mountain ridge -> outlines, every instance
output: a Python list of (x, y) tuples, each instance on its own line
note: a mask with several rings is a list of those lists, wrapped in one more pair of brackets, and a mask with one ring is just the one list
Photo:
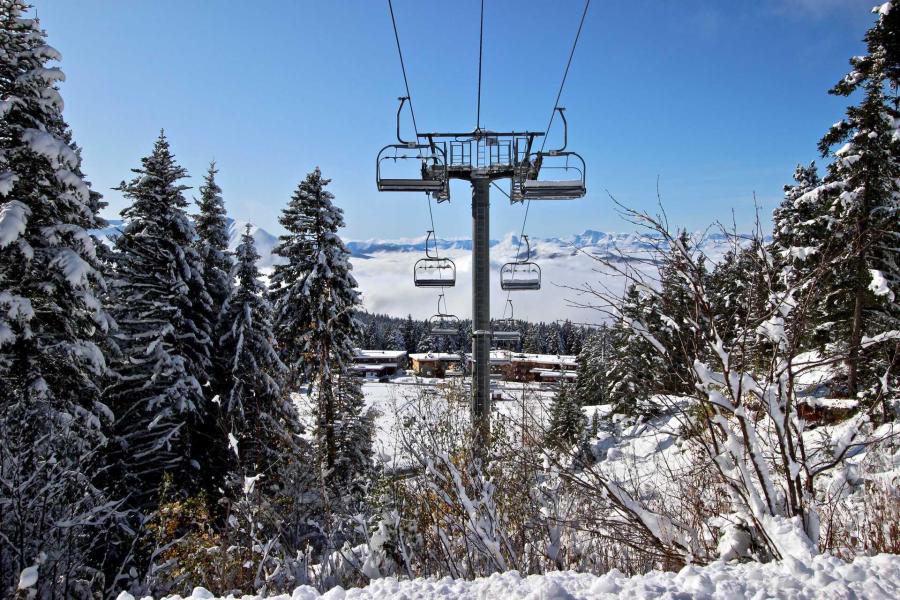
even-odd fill
[[(586, 228), (583, 232), (563, 237), (529, 238), (533, 259), (551, 259), (585, 252), (599, 256), (614, 257), (628, 256), (634, 254), (646, 255), (659, 240), (659, 236), (624, 232), (605, 232)], [(425, 253), (426, 236), (412, 238), (345, 240), (345, 244), (354, 259), (369, 260), (379, 254), (394, 253)], [(273, 251), (278, 242), (278, 237), (259, 227), (251, 224), (251, 233), (261, 256), (260, 267), (268, 267), (278, 262), (278, 257), (273, 255)], [(700, 241), (699, 248), (715, 260), (734, 245), (729, 237), (721, 233), (693, 234)], [(517, 234), (510, 232), (500, 239), (490, 239), (490, 246), (497, 249), (501, 255), (524, 258), (526, 251)], [(436, 242), (436, 247), (439, 252), (459, 253), (472, 251), (472, 241), (468, 238), (439, 238)], [(229, 250), (235, 250), (248, 222), (228, 218)], [(110, 219), (107, 226), (93, 232), (101, 237), (113, 239), (121, 229), (124, 222), (120, 219)]]

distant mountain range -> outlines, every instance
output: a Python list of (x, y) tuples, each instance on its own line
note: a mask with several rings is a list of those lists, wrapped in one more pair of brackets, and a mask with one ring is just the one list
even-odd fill
[[(598, 256), (617, 262), (632, 263), (634, 271), (653, 268), (645, 263), (656, 242), (655, 238), (633, 233), (611, 233), (588, 230), (569, 237), (531, 238), (532, 259), (540, 265), (543, 273), (543, 285), (540, 291), (518, 292), (511, 295), (517, 318), (546, 321), (561, 318), (569, 318), (579, 322), (592, 322), (604, 318), (583, 305), (591, 303), (590, 295), (578, 290), (586, 284), (600, 284), (610, 290), (621, 290), (624, 284), (621, 277), (598, 271), (598, 264), (593, 258)], [(425, 236), (419, 238), (354, 240), (345, 242), (352, 255), (353, 270), (367, 310), (399, 316), (410, 314), (418, 318), (427, 318), (435, 311), (437, 294), (434, 289), (416, 288), (411, 284), (413, 263), (425, 253)], [(469, 316), (471, 293), (471, 239), (439, 239), (437, 245), (439, 252), (455, 261), (457, 269), (456, 286), (445, 290), (449, 310), (461, 317)], [(507, 306), (507, 292), (500, 291), (497, 276), (501, 264), (524, 256), (525, 246), (519, 247), (519, 237), (511, 233), (491, 242), (492, 277), (494, 282), (491, 303), (495, 313), (503, 313)], [(265, 230), (254, 226), (251, 231), (261, 257), (259, 265), (264, 273), (269, 271), (278, 258), (271, 253), (279, 239)], [(717, 233), (708, 233), (701, 239), (700, 248), (712, 262), (718, 260), (733, 246), (727, 237)], [(236, 249), (247, 222), (229, 220), (230, 249)], [(116, 219), (98, 233), (108, 237), (117, 235), (123, 223)]]
[[(632, 256), (644, 256), (653, 249), (655, 237), (633, 233), (610, 233), (587, 229), (582, 233), (564, 237), (530, 238), (533, 259), (553, 259), (585, 252), (603, 257)], [(354, 259), (366, 260), (385, 253), (425, 253), (425, 236), (415, 238), (352, 240), (345, 242)], [(257, 249), (261, 256), (260, 267), (269, 267), (279, 259), (271, 254), (278, 240), (276, 236), (259, 227), (251, 225), (251, 230)], [(712, 260), (716, 260), (731, 248), (732, 242), (721, 233), (707, 233), (701, 244), (701, 248)], [(518, 248), (524, 256), (525, 248), (518, 235), (510, 233), (500, 240), (490, 240), (491, 248), (496, 248), (499, 254), (514, 256)], [(464, 238), (438, 239), (437, 246), (439, 251), (455, 254), (472, 251), (472, 240)], [(234, 251), (239, 243), (247, 222), (229, 219), (229, 248)], [(122, 225), (122, 220), (109, 220), (106, 228), (96, 231), (104, 237), (116, 237)]]
[[(267, 267), (273, 265), (273, 258), (272, 251), (277, 243), (277, 237), (258, 227), (251, 225), (251, 231), (257, 250), (261, 256), (260, 267)], [(229, 235), (229, 247), (232, 251), (236, 249), (245, 230), (247, 222), (228, 219)], [(107, 227), (94, 231), (103, 238), (115, 238), (120, 232), (123, 222), (119, 219), (109, 219)]]
[[(631, 257), (646, 259), (648, 255), (658, 244), (660, 237), (629, 233), (609, 233), (586, 229), (583, 233), (565, 237), (529, 238), (533, 259), (553, 259), (585, 253), (615, 260), (626, 260)], [(355, 240), (346, 243), (355, 259), (369, 259), (383, 253), (425, 253), (425, 237), (424, 237), (393, 240)], [(732, 248), (732, 240), (720, 233), (708, 233), (702, 238), (700, 249), (712, 260), (717, 260)], [(491, 248), (511, 260), (515, 257), (517, 250), (523, 259), (527, 248), (521, 243), (518, 235), (510, 233), (500, 240), (490, 240)], [(464, 238), (438, 239), (437, 250), (452, 254), (472, 251), (472, 240)]]
[[(585, 251), (597, 255), (613, 255), (635, 253), (645, 254), (654, 248), (658, 237), (628, 233), (609, 233), (592, 230), (586, 230), (582, 233), (566, 237), (530, 238), (533, 258), (555, 258)], [(423, 253), (425, 249), (425, 236), (417, 238), (407, 238), (395, 240), (383, 240), (377, 239), (348, 241), (347, 245), (354, 257), (360, 259), (371, 258), (374, 254), (390, 252), (410, 252)], [(701, 246), (704, 252), (712, 258), (720, 256), (731, 247), (731, 241), (722, 233), (715, 233), (704, 236)], [(438, 239), (437, 247), (440, 251), (472, 251), (472, 240), (463, 238)], [(507, 249), (519, 247), (519, 236), (511, 233), (501, 240), (490, 240), (491, 248)], [(525, 249), (524, 243), (520, 249), (524, 255)]]

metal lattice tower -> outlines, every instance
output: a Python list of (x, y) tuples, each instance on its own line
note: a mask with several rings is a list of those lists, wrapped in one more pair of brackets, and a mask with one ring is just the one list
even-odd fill
[[(397, 113), (397, 143), (386, 146), (379, 152), (376, 162), (376, 180), (379, 191), (427, 192), (439, 202), (450, 200), (449, 180), (454, 179), (469, 181), (472, 187), (472, 224), (473, 258), (472, 282), (473, 356), (472, 390), (470, 407), (475, 439), (475, 454), (482, 457), (490, 436), (490, 354), (493, 336), (490, 315), (490, 186), (500, 179), (510, 179), (509, 198), (514, 204), (528, 200), (580, 198), (585, 195), (585, 166), (582, 157), (563, 148), (547, 151), (535, 150), (535, 141), (544, 136), (544, 132), (496, 132), (480, 129), (464, 133), (449, 132), (417, 133), (416, 141), (405, 141), (400, 135), (400, 117), (404, 104), (409, 99), (403, 97)], [(398, 163), (407, 160), (419, 161), (418, 177), (389, 177), (384, 174)], [(568, 174), (568, 178), (546, 177), (560, 169)], [(556, 108), (567, 126), (562, 108)]]

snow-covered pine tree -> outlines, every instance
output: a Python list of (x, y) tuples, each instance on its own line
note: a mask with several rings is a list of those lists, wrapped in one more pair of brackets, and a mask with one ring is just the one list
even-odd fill
[(400, 332), (404, 341), (404, 349), (409, 353), (413, 353), (417, 352), (421, 336), (421, 332), (410, 314), (402, 324), (400, 328)]
[(559, 388), (555, 399), (550, 410), (548, 429), (546, 438), (549, 445), (562, 450), (570, 450), (580, 438), (587, 424), (587, 420), (580, 407), (570, 386), (564, 383)]
[(331, 488), (339, 492), (343, 498), (344, 510), (350, 510), (352, 514), (356, 514), (362, 509), (368, 488), (374, 478), (375, 473), (373, 468), (374, 418), (366, 408), (360, 380), (345, 371), (338, 375), (335, 384), (334, 396), (338, 406), (338, 420), (335, 427), (336, 461), (330, 478)]
[(546, 327), (544, 323), (539, 323), (535, 324), (531, 323), (526, 326), (523, 344), (523, 352), (543, 354), (547, 352), (547, 338)]
[[(205, 286), (211, 300), (209, 320), (213, 324), (211, 356), (211, 367), (209, 371), (210, 388), (207, 392), (207, 396), (221, 395), (230, 387), (228, 359), (218, 344), (225, 330), (219, 327), (222, 309), (233, 288), (233, 281), (231, 275), (234, 261), (228, 249), (229, 235), (227, 218), (221, 189), (215, 179), (217, 172), (215, 162), (211, 162), (200, 189), (200, 197), (197, 201), (199, 212), (194, 218), (197, 237), (193, 242), (202, 262)], [(225, 327), (231, 326), (229, 322), (224, 322)]]
[(107, 366), (101, 347), (112, 322), (98, 299), (105, 286), (91, 229), (101, 226), (99, 194), (91, 191), (81, 171), (81, 158), (62, 117), (63, 103), (56, 84), (65, 78), (60, 68), (47, 64), (62, 59), (48, 44), (37, 20), (26, 17), (27, 4), (18, 0), (0, 0), (0, 482), (0, 595), (13, 597), (22, 569), (36, 566), (39, 575), (34, 588), (39, 597), (102, 595), (101, 531), (112, 511), (96, 479), (104, 469), (100, 453), (107, 440), (109, 411), (101, 402), (100, 393)]
[[(728, 346), (734, 348), (731, 359), (736, 364), (749, 369), (756, 360), (763, 359), (769, 343), (755, 334), (756, 329), (768, 316), (768, 305), (770, 290), (766, 279), (770, 271), (777, 268), (771, 264), (767, 248), (755, 237), (744, 247), (737, 247), (728, 252), (716, 265), (709, 277), (710, 302), (716, 323), (717, 333)], [(742, 341), (736, 338), (744, 335)]]
[(791, 281), (803, 280), (810, 270), (817, 263), (815, 254), (827, 241), (827, 229), (823, 227), (826, 208), (820, 195), (807, 193), (819, 187), (821, 183), (816, 165), (814, 161), (807, 166), (797, 165), (793, 176), (794, 184), (784, 186), (784, 198), (780, 205), (773, 212), (773, 228), (772, 251), (779, 265), (790, 266), (792, 270)]
[(113, 314), (120, 328), (115, 337), (123, 357), (116, 364), (118, 376), (106, 391), (115, 413), (121, 448), (118, 459), (120, 486), (129, 492), (132, 503), (141, 509), (152, 509), (162, 477), (167, 472), (171, 473), (176, 491), (193, 492), (216, 488), (222, 473), (208, 467), (212, 456), (216, 462), (228, 449), (215, 427), (204, 390), (210, 365), (211, 300), (204, 284), (202, 259), (193, 247), (195, 231), (185, 211), (187, 204), (182, 192), (187, 188), (178, 182), (188, 174), (175, 160), (165, 135), (161, 133), (150, 155), (142, 159), (142, 166), (133, 170), (136, 177), (118, 188), (131, 203), (122, 213), (125, 221), (121, 235), (115, 239), (116, 280), (113, 284)]
[(833, 243), (811, 247), (828, 264), (827, 275), (821, 283), (819, 329), (828, 333), (829, 340), (839, 343), (844, 348), (848, 373), (848, 392), (852, 397), (861, 388), (860, 369), (867, 361), (861, 361), (861, 343), (863, 336), (900, 328), (900, 264), (897, 251), (900, 229), (900, 141), (897, 134), (900, 116), (896, 94), (900, 81), (900, 56), (896, 41), (900, 31), (900, 12), (887, 3), (877, 9), (877, 22), (865, 35), (867, 54), (850, 58), (852, 70), (828, 92), (843, 97), (860, 92), (860, 103), (847, 107), (845, 118), (833, 125), (820, 141), (818, 147), (823, 157), (834, 158), (821, 185), (794, 200), (794, 205), (811, 204), (823, 207), (813, 225)]
[(220, 325), (223, 331), (220, 347), (227, 365), (230, 384), (223, 391), (219, 406), (222, 435), (230, 440), (242, 476), (254, 476), (262, 472), (269, 478), (276, 462), (293, 459), (289, 453), (296, 443), (294, 437), (299, 432), (297, 415), (282, 387), (287, 370), (277, 354), (271, 323), (272, 317), (264, 286), (259, 280), (257, 262), (260, 257), (255, 248), (249, 223), (235, 252), (236, 263), (232, 272), (236, 283), (225, 302), (221, 314)]
[(575, 385), (574, 394), (578, 406), (598, 405), (606, 403), (606, 395), (608, 384), (606, 377), (612, 352), (610, 341), (611, 333), (609, 328), (604, 324), (599, 330), (588, 336), (578, 356), (577, 381)]
[(374, 314), (365, 324), (361, 331), (359, 345), (361, 348), (372, 349), (380, 349), (379, 330)]
[(317, 167), (299, 185), (279, 220), (287, 231), (273, 251), (286, 261), (275, 266), (271, 281), (271, 296), (274, 306), (274, 328), (283, 360), (290, 368), (294, 381), (309, 381), (316, 408), (317, 429), (316, 434), (318, 460), (323, 474), (330, 475), (339, 465), (353, 462), (338, 454), (355, 445), (339, 440), (338, 430), (344, 420), (353, 418), (355, 394), (348, 391), (352, 385), (360, 385), (349, 377), (355, 342), (359, 337), (359, 327), (355, 314), (359, 306), (359, 295), (349, 259), (350, 254), (337, 232), (344, 224), (342, 211), (331, 202), (335, 196), (325, 189), (330, 180), (324, 178)]
[(621, 320), (614, 325), (612, 333), (613, 352), (606, 378), (609, 386), (606, 395), (607, 401), (614, 406), (612, 412), (633, 415), (650, 412), (648, 401), (651, 395), (661, 391), (661, 382), (668, 368), (659, 353), (647, 336), (660, 329), (656, 296), (642, 294), (636, 285), (630, 285), (627, 289), (620, 308)]
[[(697, 310), (693, 300), (693, 282), (688, 281), (682, 276), (686, 271), (687, 258), (693, 250), (693, 242), (687, 231), (681, 230), (665, 257), (659, 273), (661, 286), (658, 307), (658, 317), (661, 321), (659, 328), (653, 330), (668, 350), (669, 368), (663, 373), (664, 391), (676, 394), (692, 391), (692, 367), (702, 345), (696, 323)], [(704, 272), (691, 274), (701, 278), (706, 276)], [(703, 269), (703, 260), (695, 262)]]

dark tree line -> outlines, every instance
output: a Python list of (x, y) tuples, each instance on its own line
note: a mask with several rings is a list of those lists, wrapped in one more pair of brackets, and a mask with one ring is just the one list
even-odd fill
[[(409, 352), (471, 352), (471, 319), (460, 319), (458, 336), (449, 338), (432, 338), (428, 334), (430, 328), (428, 320), (413, 319), (411, 315), (403, 318), (381, 314), (361, 313), (358, 318), (362, 325), (362, 329), (356, 341), (359, 348), (389, 350), (403, 350)], [(595, 328), (576, 324), (570, 321), (539, 322), (535, 323), (519, 320), (511, 328), (520, 333), (522, 343), (513, 350), (527, 353), (561, 355), (578, 355)]]

